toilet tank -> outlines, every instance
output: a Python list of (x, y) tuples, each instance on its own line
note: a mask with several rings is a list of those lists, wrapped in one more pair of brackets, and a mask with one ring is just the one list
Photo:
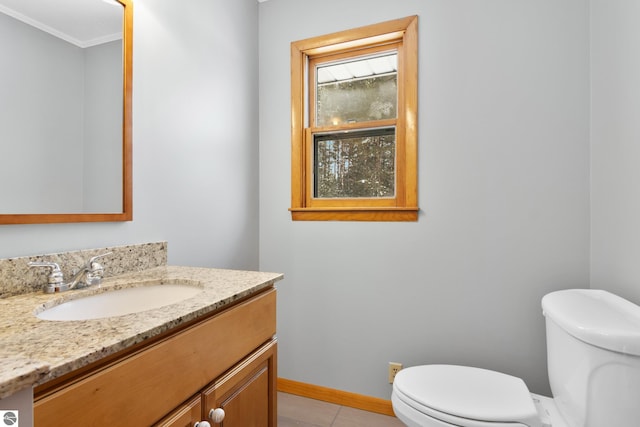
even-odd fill
[(543, 297), (542, 306), (546, 324), (548, 373), (554, 401), (568, 425), (572, 427), (632, 427), (640, 425), (640, 307), (622, 298), (603, 290), (573, 289), (554, 292)]

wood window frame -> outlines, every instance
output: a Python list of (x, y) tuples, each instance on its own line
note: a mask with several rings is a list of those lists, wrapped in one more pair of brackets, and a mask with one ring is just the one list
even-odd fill
[[(418, 16), (408, 17), (303, 40), (291, 43), (291, 208), (292, 220), (390, 221), (417, 221), (419, 210), (417, 200), (417, 127), (418, 43), (417, 34)], [(313, 78), (309, 78), (311, 64), (323, 57), (339, 55), (346, 58), (362, 56), (362, 52), (389, 49), (390, 47), (398, 51), (398, 94), (397, 119), (376, 121), (376, 126), (396, 126), (396, 171), (395, 198), (359, 198), (313, 199), (313, 133), (328, 132), (335, 130), (330, 127), (314, 128), (313, 115), (309, 113), (314, 95), (310, 89)], [(362, 123), (346, 126), (355, 129), (362, 129)]]

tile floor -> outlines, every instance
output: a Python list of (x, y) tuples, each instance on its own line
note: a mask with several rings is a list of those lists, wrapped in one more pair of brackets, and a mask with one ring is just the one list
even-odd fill
[(278, 397), (278, 427), (290, 427), (294, 426), (301, 427), (405, 427), (397, 418), (316, 400), (279, 392)]

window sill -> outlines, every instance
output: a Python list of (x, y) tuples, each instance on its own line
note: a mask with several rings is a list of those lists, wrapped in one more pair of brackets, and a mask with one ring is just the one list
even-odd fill
[(293, 221), (364, 221), (381, 222), (386, 221), (403, 222), (418, 221), (419, 207), (402, 207), (404, 208), (390, 207), (336, 208), (322, 207), (324, 208), (290, 208)]

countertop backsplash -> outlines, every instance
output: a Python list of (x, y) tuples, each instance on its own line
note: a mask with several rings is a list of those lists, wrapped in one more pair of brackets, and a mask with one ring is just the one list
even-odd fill
[(15, 258), (0, 259), (0, 299), (33, 292), (41, 292), (48, 279), (50, 269), (44, 268), (30, 268), (27, 263), (34, 261), (46, 261), (58, 263), (64, 275), (65, 281), (70, 280), (78, 269), (85, 264), (92, 257), (109, 252), (113, 253), (97, 260), (104, 268), (104, 277), (145, 270), (167, 264), (167, 242), (149, 243), (73, 251)]

